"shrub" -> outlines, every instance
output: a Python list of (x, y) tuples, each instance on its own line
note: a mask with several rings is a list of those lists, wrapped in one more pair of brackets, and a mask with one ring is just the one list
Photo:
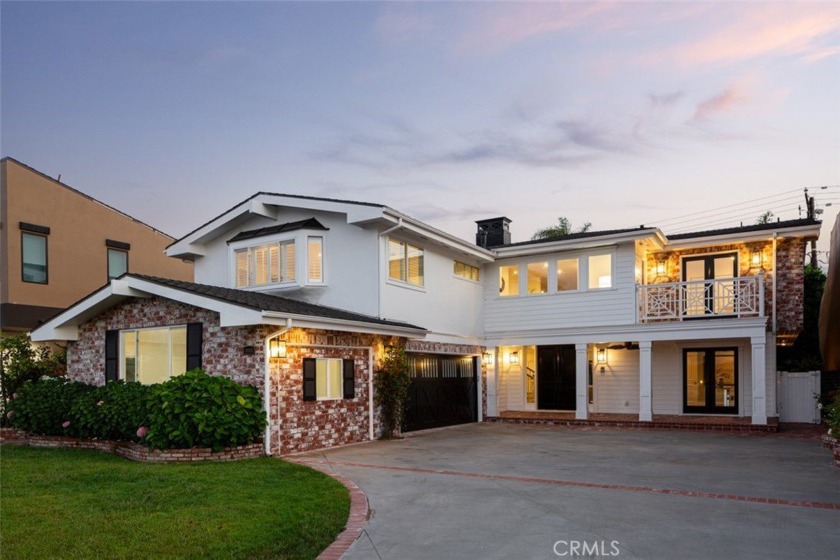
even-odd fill
[(0, 338), (0, 409), (4, 410), (10, 399), (27, 381), (36, 381), (44, 376), (56, 376), (63, 375), (67, 358), (64, 352), (54, 352), (45, 346), (37, 347), (33, 346), (27, 333), (19, 335)]
[(85, 394), (93, 391), (95, 387), (79, 382), (73, 382), (60, 377), (35, 382), (27, 381), (18, 389), (16, 397), (9, 401), (6, 417), (13, 427), (37, 434), (52, 435), (66, 435), (71, 434), (70, 428), (73, 424), (70, 413), (76, 401)]
[(833, 395), (828, 397), (826, 404), (820, 403), (823, 421), (828, 427), (830, 435), (840, 440), (840, 391), (836, 391)]
[(113, 381), (78, 396), (70, 410), (69, 417), (71, 424), (68, 430), (71, 435), (82, 438), (92, 438), (125, 441), (140, 441), (137, 432), (140, 427), (148, 424), (148, 403), (151, 387), (136, 383), (127, 383), (120, 381)]
[(374, 377), (375, 402), (381, 407), (381, 419), (383, 426), (382, 438), (390, 438), (399, 437), (405, 416), (405, 410), (411, 378), (410, 380), (408, 361), (403, 348), (398, 346), (388, 346), (385, 351), (385, 355)]
[(173, 448), (210, 447), (217, 451), (225, 447), (253, 443), (261, 434), (265, 426), (265, 415), (261, 408), (261, 396), (254, 386), (242, 386), (227, 378), (211, 376), (200, 370), (193, 370), (160, 384), (150, 386), (148, 430), (145, 439), (151, 447), (160, 449)]

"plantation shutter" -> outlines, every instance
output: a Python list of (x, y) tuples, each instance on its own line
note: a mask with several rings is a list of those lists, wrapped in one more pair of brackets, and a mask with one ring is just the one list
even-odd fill
[(316, 359), (312, 358), (303, 358), (303, 401), (316, 401)]
[(105, 382), (117, 380), (118, 376), (119, 352), (119, 330), (107, 330), (105, 334)]
[(351, 399), (355, 397), (355, 364), (353, 359), (343, 359), (343, 399)]
[(202, 323), (189, 323), (187, 326), (187, 349), (186, 347), (187, 357), (186, 370), (188, 371), (202, 367)]

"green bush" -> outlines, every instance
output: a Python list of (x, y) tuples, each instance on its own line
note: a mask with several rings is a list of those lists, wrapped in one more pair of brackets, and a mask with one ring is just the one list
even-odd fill
[(113, 381), (78, 396), (70, 410), (69, 419), (71, 423), (68, 429), (70, 435), (81, 438), (91, 438), (124, 441), (139, 441), (138, 429), (148, 424), (148, 403), (151, 387), (137, 383), (127, 383), (120, 381)]
[(38, 434), (51, 435), (72, 435), (71, 409), (78, 400), (95, 389), (94, 387), (80, 382), (72, 382), (60, 377), (35, 382), (28, 381), (22, 385), (7, 406), (6, 417), (12, 427)]
[(383, 429), (382, 438), (387, 439), (400, 437), (402, 425), (405, 419), (405, 410), (411, 381), (408, 361), (403, 348), (398, 346), (388, 346), (374, 378), (374, 393), (376, 404), (380, 406)]
[(254, 386), (242, 386), (227, 378), (211, 376), (200, 370), (193, 370), (164, 382), (150, 387), (148, 431), (145, 440), (151, 447), (160, 449), (175, 448), (210, 447), (217, 451), (225, 447), (252, 443), (259, 438), (265, 426), (265, 415), (261, 408), (261, 396)]
[(4, 410), (12, 396), (28, 381), (35, 381), (44, 376), (62, 376), (66, 367), (66, 355), (64, 351), (54, 352), (47, 346), (34, 347), (27, 333), (13, 336), (0, 337), (0, 410)]
[(830, 435), (840, 440), (840, 389), (827, 399), (827, 403), (824, 404), (820, 403), (823, 421), (828, 427)]

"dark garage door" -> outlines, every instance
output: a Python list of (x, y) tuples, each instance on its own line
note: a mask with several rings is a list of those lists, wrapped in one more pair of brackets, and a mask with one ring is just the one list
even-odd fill
[(477, 421), (476, 391), (477, 387), (477, 358), (468, 356), (447, 356), (424, 354), (407, 354), (412, 376), (406, 413), (405, 432)]

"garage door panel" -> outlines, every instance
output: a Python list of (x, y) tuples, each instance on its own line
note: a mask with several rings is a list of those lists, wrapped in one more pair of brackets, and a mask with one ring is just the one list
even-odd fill
[(408, 358), (411, 372), (411, 382), (407, 407), (405, 431), (411, 431), (477, 421), (476, 392), (476, 359), (469, 356), (449, 356), (418, 354), (410, 354)]

